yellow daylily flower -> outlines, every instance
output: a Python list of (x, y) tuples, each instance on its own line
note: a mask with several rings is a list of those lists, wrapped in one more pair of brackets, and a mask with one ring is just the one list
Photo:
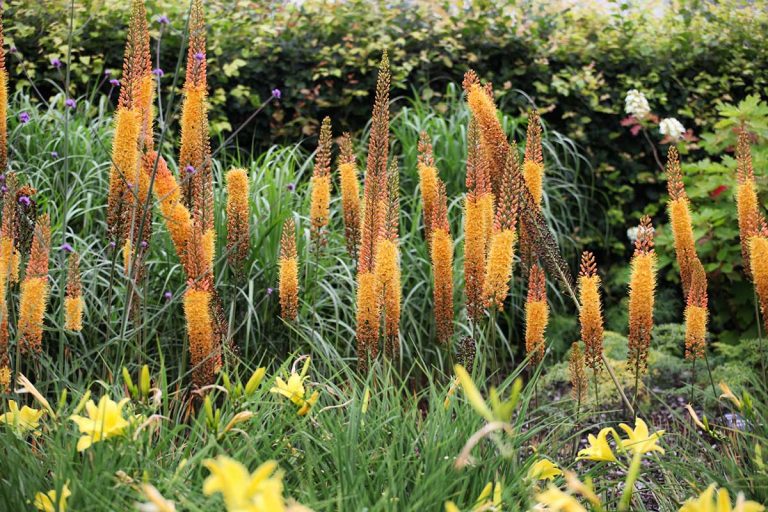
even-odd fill
[(604, 428), (599, 432), (597, 437), (591, 434), (588, 435), (589, 446), (583, 449), (578, 452), (577, 460), (587, 459), (586, 460), (598, 461), (615, 462), (616, 458), (608, 442), (607, 435), (613, 432), (613, 429), (609, 428)]
[(109, 438), (122, 435), (130, 425), (129, 421), (123, 417), (123, 408), (129, 399), (125, 398), (116, 403), (107, 395), (103, 395), (97, 406), (91, 399), (84, 405), (89, 417), (74, 415), (69, 418), (76, 423), (82, 435), (77, 444), (77, 451), (84, 451), (93, 444)]
[(452, 501), (448, 501), (444, 503), (445, 512), (460, 512), (460, 510)]
[(59, 497), (56, 490), (51, 490), (46, 493), (40, 492), (36, 493), (32, 504), (36, 510), (46, 512), (66, 512), (67, 506), (67, 499), (71, 496), (71, 492), (67, 484), (65, 483), (62, 488), (61, 496)]
[(292, 371), (287, 381), (280, 377), (276, 378), (275, 385), (270, 390), (270, 392), (281, 395), (287, 398), (294, 404), (299, 407), (298, 411), (298, 415), (302, 416), (306, 415), (319, 398), (319, 391), (315, 391), (307, 398), (304, 383), (308, 377), (306, 375), (311, 360), (308, 357), (301, 372)]
[(627, 434), (628, 439), (619, 441), (622, 447), (636, 453), (647, 453), (653, 451), (657, 451), (664, 455), (664, 449), (657, 444), (664, 433), (663, 429), (650, 434), (647, 424), (639, 417), (635, 420), (635, 426), (634, 430), (624, 423), (618, 426)]
[(0, 423), (4, 423), (8, 425), (19, 435), (23, 435), (31, 431), (34, 433), (39, 426), (39, 421), (46, 411), (34, 409), (24, 405), (20, 410), (15, 400), (9, 400), (8, 404), (9, 412), (0, 415)]
[[(488, 482), (476, 500), (471, 512), (502, 512), (502, 484), (498, 481), (494, 483)], [(453, 501), (448, 501), (444, 503), (445, 512), (462, 512)]]
[(547, 490), (536, 495), (537, 504), (535, 510), (557, 512), (587, 512), (585, 508), (581, 505), (577, 499), (554, 486), (550, 484)]
[(540, 459), (532, 465), (528, 472), (528, 478), (531, 480), (554, 480), (555, 477), (563, 474), (556, 464), (547, 459)]
[(753, 501), (747, 501), (741, 492), (737, 497), (736, 505), (732, 508), (729, 494), (726, 489), (720, 489), (715, 496), (715, 484), (711, 484), (698, 498), (692, 498), (686, 501), (678, 512), (763, 512), (765, 507)]
[(277, 462), (272, 460), (263, 463), (251, 474), (246, 467), (237, 461), (226, 456), (221, 455), (214, 459), (207, 459), (202, 463), (211, 473), (203, 483), (203, 493), (208, 497), (218, 492), (222, 494), (228, 512), (285, 512), (286, 508), (283, 492), (282, 474), (277, 471)]

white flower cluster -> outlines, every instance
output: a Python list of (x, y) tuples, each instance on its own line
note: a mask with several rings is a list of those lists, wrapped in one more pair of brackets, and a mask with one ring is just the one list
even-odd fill
[(665, 118), (660, 122), (659, 126), (660, 134), (668, 136), (675, 141), (680, 139), (686, 130), (680, 121), (675, 118)]
[(625, 100), (625, 112), (628, 114), (633, 116), (638, 119), (644, 119), (650, 112), (650, 106), (644, 94), (635, 88), (627, 92)]

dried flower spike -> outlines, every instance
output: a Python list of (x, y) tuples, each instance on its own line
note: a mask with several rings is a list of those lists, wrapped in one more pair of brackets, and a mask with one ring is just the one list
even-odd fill
[(481, 144), (485, 158), (489, 164), (490, 174), (490, 180), (493, 192), (498, 195), (509, 149), (506, 135), (498, 118), (496, 106), (494, 102), (492, 89), (489, 85), (484, 87), (475, 79), (468, 75), (474, 72), (468, 72), (465, 76), (465, 91), (467, 95), (467, 102), (470, 110), (479, 127)]
[(571, 347), (571, 351), (568, 364), (570, 380), (572, 387), (572, 397), (580, 404), (585, 402), (587, 395), (588, 383), (586, 375), (584, 357), (579, 342), (574, 342)]

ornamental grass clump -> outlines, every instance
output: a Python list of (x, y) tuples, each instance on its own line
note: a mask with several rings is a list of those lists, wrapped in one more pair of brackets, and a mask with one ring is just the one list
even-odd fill
[(19, 345), (22, 353), (29, 354), (41, 353), (44, 316), (49, 294), (49, 286), (48, 277), (51, 236), (49, 215), (45, 214), (39, 218), (36, 225), (29, 259), (25, 272), (25, 276), (21, 285), (18, 326)]
[(287, 321), (296, 321), (298, 314), (299, 292), (298, 269), (298, 258), (296, 244), (296, 228), (293, 218), (287, 218), (283, 225), (280, 247), (279, 266), (279, 293), (281, 309), (281, 317)]
[(438, 190), (435, 207), (431, 224), (432, 230), (430, 250), (434, 284), (433, 294), (434, 300), (434, 310), (437, 332), (437, 338), (439, 342), (445, 344), (449, 343), (454, 330), (453, 321), (454, 316), (453, 301), (453, 241), (450, 231), (447, 208), (447, 200), (444, 183), (438, 179)]
[(322, 122), (319, 138), (318, 148), (315, 157), (313, 173), (311, 180), (311, 196), (310, 211), (311, 231), (313, 242), (316, 248), (326, 245), (326, 231), (329, 220), (329, 213), (331, 189), (331, 180), (330, 176), (331, 162), (332, 131), (330, 117), (325, 117)]
[(248, 173), (244, 168), (229, 170), (226, 175), (227, 193), (226, 213), (227, 217), (227, 256), (228, 262), (237, 275), (241, 275), (250, 250), (250, 221), (249, 198), (249, 184)]
[(344, 227), (347, 252), (353, 260), (357, 258), (358, 249), (360, 242), (360, 186), (354, 151), (350, 134), (344, 133), (340, 142), (340, 154), (338, 167)]
[(363, 196), (360, 239), (357, 272), (356, 331), (358, 366), (361, 372), (366, 372), (368, 368), (368, 361), (377, 358), (380, 324), (380, 314), (382, 309), (375, 271), (379, 240), (386, 231), (386, 213), (388, 202), (388, 191), (387, 166), (389, 142), (389, 103), (390, 73), (388, 55), (384, 52), (379, 66), (369, 142)]
[(83, 324), (82, 320), (84, 307), (84, 300), (82, 292), (80, 269), (80, 258), (78, 253), (72, 252), (69, 256), (68, 270), (64, 308), (65, 316), (64, 328), (68, 330), (78, 332), (82, 330)]
[(537, 263), (530, 266), (527, 297), (525, 308), (525, 341), (526, 353), (530, 359), (530, 364), (535, 366), (542, 362), (545, 352), (545, 332), (549, 318), (549, 310), (546, 293), (546, 283), (544, 271)]
[(653, 327), (653, 312), (655, 296), (657, 264), (656, 255), (654, 249), (654, 230), (649, 216), (644, 216), (641, 221), (635, 242), (635, 249), (631, 262), (631, 272), (629, 286), (629, 303), (628, 307), (629, 327), (629, 352), (626, 362), (635, 375), (635, 395), (637, 395), (637, 384), (641, 375), (647, 370), (647, 361)]

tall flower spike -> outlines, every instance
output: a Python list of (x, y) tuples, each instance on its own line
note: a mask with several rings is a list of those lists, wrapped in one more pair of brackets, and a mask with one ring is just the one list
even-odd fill
[(3, 26), (3, 12), (2, 5), (0, 5), (0, 173), (4, 173), (7, 169), (8, 164), (7, 131), (8, 99), (8, 73), (6, 68), (4, 39)]
[(325, 117), (322, 122), (311, 182), (311, 199), (310, 210), (311, 230), (313, 241), (317, 247), (325, 245), (326, 239), (326, 231), (329, 219), (329, 212), (331, 188), (330, 174), (331, 166), (331, 154), (332, 136), (331, 121), (329, 117)]
[(347, 250), (351, 258), (356, 259), (360, 238), (360, 187), (352, 141), (349, 133), (344, 133), (340, 143), (339, 174), (344, 225)]
[(298, 314), (299, 292), (298, 269), (298, 260), (296, 244), (296, 228), (293, 218), (287, 218), (283, 225), (280, 247), (279, 270), (279, 292), (282, 318), (288, 321), (296, 321)]
[(530, 268), (529, 275), (527, 299), (525, 309), (525, 336), (526, 352), (530, 357), (530, 364), (535, 366), (542, 362), (545, 352), (545, 332), (549, 317), (549, 309), (546, 294), (546, 283), (543, 269), (534, 263)]
[(760, 305), (763, 317), (764, 324), (768, 331), (768, 229), (763, 219), (760, 230), (750, 238), (749, 243), (753, 281)]
[(631, 273), (629, 285), (629, 354), (626, 362), (630, 368), (639, 374), (645, 373), (647, 366), (647, 360), (653, 326), (653, 313), (656, 283), (656, 255), (654, 249), (654, 230), (649, 216), (644, 216), (641, 220), (635, 244), (635, 249), (631, 264)]
[(579, 290), (581, 307), (579, 315), (582, 339), (585, 344), (585, 360), (587, 365), (595, 371), (599, 371), (603, 352), (603, 322), (601, 302), (599, 289), (600, 281), (594, 256), (591, 252), (583, 252), (581, 259), (579, 281)]
[(431, 244), (432, 227), (438, 194), (438, 175), (434, 160), (432, 145), (429, 136), (426, 132), (422, 132), (419, 139), (418, 146), (419, 155), (417, 163), (422, 201), (425, 236), (428, 244)]
[(69, 255), (69, 265), (67, 278), (65, 302), (65, 329), (78, 332), (82, 330), (83, 325), (82, 321), (84, 306), (84, 301), (82, 291), (80, 269), (79, 263), (80, 259), (78, 253), (74, 252)]
[(685, 357), (689, 360), (694, 360), (703, 357), (706, 344), (706, 338), (708, 318), (708, 303), (706, 274), (702, 265), (697, 257), (691, 263), (691, 282), (685, 312)]
[(195, 385), (200, 386), (211, 384), (215, 379), (216, 370), (214, 320), (211, 313), (212, 309), (212, 293), (208, 286), (200, 286), (196, 285), (187, 289), (184, 298), (184, 311), (187, 323), (187, 331), (189, 339), (190, 361), (193, 368), (192, 378)]
[(542, 150), (542, 134), (540, 118), (538, 112), (534, 110), (529, 116), (529, 120), (527, 130), (525, 153), (523, 168), (523, 174), (527, 187), (534, 199), (537, 205), (541, 206), (542, 196), (542, 185), (544, 172), (544, 168)]
[(503, 309), (503, 305), (509, 291), (509, 283), (512, 275), (514, 259), (514, 246), (517, 236), (516, 227), (518, 211), (518, 195), (515, 190), (515, 183), (518, 179), (520, 170), (516, 147), (512, 146), (508, 151), (506, 163), (500, 187), (499, 198), (494, 220), (493, 233), (487, 258), (483, 292), (484, 306), (488, 308)]
[(207, 91), (207, 74), (205, 25), (202, 0), (194, 0), (190, 9), (189, 28), (189, 42), (181, 119), (181, 145), (179, 159), (179, 166), (184, 176), (182, 183), (184, 205), (190, 210), (194, 222), (203, 226), (206, 231), (213, 229), (213, 182), (209, 133)]
[(572, 387), (572, 397), (579, 403), (584, 403), (587, 396), (588, 383), (586, 375), (584, 357), (579, 342), (574, 342), (571, 347), (571, 351), (568, 364), (570, 380)]
[(237, 275), (242, 274), (244, 264), (248, 257), (250, 246), (250, 220), (249, 197), (249, 181), (246, 169), (231, 169), (226, 175), (227, 191), (227, 255), (228, 261)]
[(434, 285), (434, 305), (438, 342), (445, 344), (449, 342), (453, 333), (453, 320), (454, 316), (453, 301), (453, 240), (451, 236), (448, 218), (445, 184), (439, 180), (435, 209), (433, 213), (431, 249), (431, 255)]
[(484, 87), (478, 81), (469, 79), (465, 78), (467, 100), (470, 110), (480, 129), (480, 138), (485, 158), (489, 161), (490, 173), (490, 180), (493, 192), (498, 195), (509, 148), (506, 135), (498, 118), (496, 106), (494, 102), (492, 89), (488, 86)]
[(674, 145), (669, 147), (667, 167), (669, 200), (668, 205), (668, 212), (673, 234), (676, 256), (680, 271), (683, 292), (686, 297), (691, 283), (692, 261), (697, 258), (691, 218), (690, 203), (684, 187), (678, 153)]
[(399, 177), (397, 164), (393, 161), (388, 174), (387, 187), (387, 200), (386, 213), (383, 231), (377, 246), (375, 271), (378, 291), (379, 289), (382, 296), (385, 342), (385, 354), (391, 358), (395, 358), (399, 351), (399, 328), (401, 308), (401, 272), (399, 258), (398, 238), (399, 234)]
[(19, 345), (22, 353), (39, 353), (41, 349), (44, 316), (49, 293), (48, 277), (50, 244), (51, 237), (49, 216), (45, 214), (39, 218), (36, 226), (30, 255), (21, 289), (18, 326)]
[(750, 255), (750, 238), (758, 229), (761, 216), (759, 210), (759, 204), (750, 148), (749, 135), (743, 126), (739, 132), (736, 152), (737, 168), (737, 176), (736, 199), (738, 216), (739, 232), (744, 270), (747, 276), (751, 278)]
[(367, 372), (368, 362), (378, 355), (379, 318), (381, 310), (380, 298), (375, 271), (378, 242), (385, 231), (387, 203), (387, 166), (389, 142), (389, 103), (390, 73), (388, 56), (385, 50), (380, 63), (377, 81), (366, 167), (361, 220), (360, 246), (358, 260), (358, 278), (356, 324), (358, 367), (361, 372)]
[[(464, 205), (464, 266), (466, 305), (469, 318), (476, 322), (480, 321), (484, 315), (483, 292), (488, 241), (487, 234), (490, 229), (493, 208), (492, 197), (487, 189), (483, 188), (485, 170), (483, 168), (479, 145), (479, 135), (476, 123), (470, 119), (467, 138), (468, 151), (466, 177), (467, 194)], [(490, 210), (490, 217), (485, 207)]]

